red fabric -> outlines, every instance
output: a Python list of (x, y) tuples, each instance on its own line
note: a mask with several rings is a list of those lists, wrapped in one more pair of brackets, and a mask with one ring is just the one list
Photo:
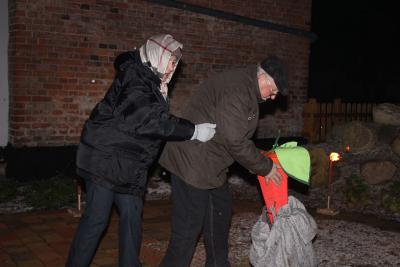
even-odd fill
[[(277, 169), (283, 178), (281, 184), (277, 186), (270, 180), (267, 184), (263, 176), (258, 176), (258, 178), (267, 210), (270, 221), (273, 223), (274, 217), (271, 211), (271, 207), (275, 207), (275, 211), (277, 215), (280, 208), (288, 203), (288, 175), (284, 172), (282, 168)], [(275, 164), (280, 165), (279, 161), (275, 153), (276, 152), (263, 152), (264, 156), (271, 158)]]

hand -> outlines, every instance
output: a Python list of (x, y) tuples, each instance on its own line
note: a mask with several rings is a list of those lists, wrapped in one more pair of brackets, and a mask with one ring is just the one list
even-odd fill
[(215, 136), (216, 129), (215, 131), (216, 125), (217, 124), (206, 123), (202, 123), (204, 124), (199, 124), (195, 125), (195, 131), (191, 139), (192, 140), (196, 139), (202, 142), (206, 142), (213, 138), (214, 134)]
[(273, 166), (272, 166), (271, 170), (268, 175), (265, 176), (266, 182), (268, 183), (272, 178), (273, 183), (277, 186), (279, 186), (281, 184), (282, 180), (282, 176), (277, 169), (282, 168), (273, 162)]

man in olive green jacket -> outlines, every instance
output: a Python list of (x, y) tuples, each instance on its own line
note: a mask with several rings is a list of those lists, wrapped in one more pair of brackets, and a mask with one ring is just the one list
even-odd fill
[(259, 111), (259, 103), (269, 99), (274, 100), (278, 92), (283, 94), (286, 87), (286, 73), (280, 61), (275, 57), (269, 57), (257, 65), (236, 69), (213, 75), (203, 82), (192, 97), (183, 113), (183, 117), (195, 123), (210, 122), (217, 124), (217, 130), (213, 139), (206, 143), (194, 142), (171, 142), (166, 145), (160, 159), (160, 164), (172, 173), (171, 179), (172, 191), (172, 234), (167, 252), (160, 266), (186, 267), (190, 265), (199, 235), (203, 231), (206, 251), (207, 255), (206, 266), (230, 266), (228, 260), (228, 236), (231, 219), (232, 201), (230, 192), (227, 183), (227, 169), (235, 161), (252, 172), (272, 180), (276, 183), (280, 183), (281, 177), (277, 170), (281, 166), (276, 166), (271, 160), (263, 156), (250, 138), (254, 135), (258, 123)]

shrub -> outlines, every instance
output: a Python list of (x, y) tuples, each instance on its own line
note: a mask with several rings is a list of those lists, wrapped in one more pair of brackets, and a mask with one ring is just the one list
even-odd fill
[(364, 205), (369, 201), (369, 187), (367, 183), (360, 177), (354, 174), (353, 174), (346, 178), (346, 181), (344, 189), (344, 194), (346, 201), (349, 206), (353, 206)]
[(400, 213), (400, 182), (398, 181), (394, 181), (389, 187), (389, 189), (382, 192), (382, 204), (385, 210), (396, 213)]

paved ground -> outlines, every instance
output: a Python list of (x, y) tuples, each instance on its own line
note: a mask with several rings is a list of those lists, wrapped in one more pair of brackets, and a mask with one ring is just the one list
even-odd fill
[[(334, 219), (315, 215), (319, 230), (318, 235), (314, 243), (314, 247), (318, 257), (319, 266), (400, 266), (400, 253), (398, 245), (400, 241), (400, 224), (384, 222), (360, 216), (355, 220), (354, 216), (348, 217), (344, 214)], [(55, 267), (64, 266), (70, 243), (74, 234), (79, 218), (73, 218), (65, 209), (55, 211), (31, 212), (15, 214), (0, 215), (0, 267)], [(144, 208), (143, 233), (143, 241), (141, 255), (144, 266), (158, 266), (167, 246), (170, 230), (170, 207), (168, 201), (159, 200), (155, 201), (147, 201)], [(230, 260), (233, 267), (249, 267), (247, 255), (250, 242), (250, 234), (251, 228), (259, 216), (261, 207), (259, 203), (248, 201), (236, 201), (234, 208), (234, 214), (230, 237)], [(102, 240), (94, 260), (91, 266), (106, 267), (117, 266), (118, 247), (117, 242), (117, 222), (118, 218), (114, 212), (107, 231)], [(204, 266), (204, 249), (200, 241), (193, 260), (192, 267)], [(370, 226), (359, 222), (369, 221)]]
[[(53, 267), (64, 266), (70, 243), (73, 237), (79, 218), (74, 218), (65, 210), (59, 210), (55, 211), (31, 212), (16, 214), (0, 215), (0, 267), (44, 267)], [(141, 255), (144, 266), (158, 266), (165, 249), (169, 237), (170, 229), (170, 206), (168, 201), (147, 201), (144, 209), (143, 232), (143, 241)], [(118, 226), (118, 217), (114, 211), (107, 232), (102, 240), (94, 260), (92, 266), (96, 266), (107, 267), (116, 266), (118, 251), (118, 234), (117, 230)], [(235, 205), (235, 213), (245, 212), (258, 212), (260, 208), (257, 203), (244, 201), (239, 204)]]

